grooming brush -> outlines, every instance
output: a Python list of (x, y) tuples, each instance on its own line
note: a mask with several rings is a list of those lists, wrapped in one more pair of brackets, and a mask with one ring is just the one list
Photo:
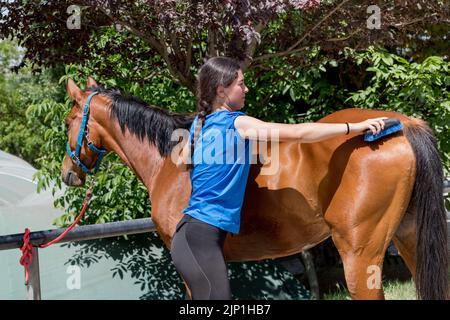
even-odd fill
[(389, 118), (384, 120), (383, 120), (385, 124), (384, 129), (382, 130), (377, 134), (373, 134), (371, 130), (366, 130), (365, 134), (364, 135), (364, 141), (368, 141), (368, 142), (376, 140), (380, 138), (391, 134), (401, 130), (403, 129), (403, 125), (398, 118)]

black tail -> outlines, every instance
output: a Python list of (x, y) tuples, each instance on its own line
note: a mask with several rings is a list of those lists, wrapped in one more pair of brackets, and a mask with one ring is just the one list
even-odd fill
[(447, 230), (446, 213), (444, 205), (443, 184), (444, 179), (441, 159), (437, 146), (436, 139), (432, 131), (424, 121), (415, 119), (405, 127), (404, 132), (411, 145), (416, 157), (416, 175), (411, 203), (416, 213), (416, 286), (418, 298), (427, 300), (434, 299), (449, 299), (448, 284)]

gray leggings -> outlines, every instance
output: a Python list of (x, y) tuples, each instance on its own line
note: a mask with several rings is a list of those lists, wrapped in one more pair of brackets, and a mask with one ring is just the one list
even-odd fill
[(171, 254), (173, 262), (177, 270), (191, 291), (193, 300), (231, 300), (231, 293), (227, 268), (223, 254), (223, 247), (227, 232), (210, 224), (203, 222), (188, 215), (185, 215), (178, 224), (171, 245)]

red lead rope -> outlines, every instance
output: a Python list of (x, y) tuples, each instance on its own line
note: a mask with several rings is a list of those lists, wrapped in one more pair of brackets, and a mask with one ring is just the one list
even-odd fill
[[(21, 248), (22, 254), (20, 260), (20, 264), (24, 266), (25, 270), (25, 285), (28, 285), (29, 276), (29, 272), (28, 267), (31, 263), (33, 259), (33, 246), (30, 241), (30, 230), (26, 227), (23, 239), (23, 244)], [(60, 241), (79, 221), (84, 214), (88, 206), (90, 199), (92, 195), (92, 187), (87, 190), (87, 192), (83, 204), (83, 206), (80, 212), (74, 222), (62, 233), (57, 237), (46, 244), (42, 244), (37, 247), (41, 248), (45, 248), (51, 245)]]
[(29, 276), (28, 265), (32, 262), (33, 258), (32, 253), (33, 247), (31, 243), (29, 242), (29, 238), (30, 230), (26, 227), (25, 232), (23, 238), (23, 246), (21, 247), (22, 255), (20, 259), (20, 264), (24, 266), (25, 270), (25, 284), (28, 285), (28, 280)]

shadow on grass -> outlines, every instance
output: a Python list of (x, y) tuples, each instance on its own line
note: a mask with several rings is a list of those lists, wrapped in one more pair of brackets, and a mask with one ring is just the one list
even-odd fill
[[(66, 247), (75, 248), (75, 254), (67, 261), (65, 265), (77, 265), (83, 268), (92, 268), (106, 260), (112, 260), (114, 265), (111, 269), (111, 278), (132, 278), (131, 286), (138, 286), (141, 293), (140, 299), (185, 299), (184, 286), (171, 260), (170, 254), (158, 236), (154, 233), (143, 234), (125, 237), (102, 239), (72, 243), (67, 243), (62, 246)], [(298, 281), (275, 260), (265, 260), (260, 262), (234, 263), (228, 263), (230, 282), (234, 299), (258, 299), (262, 300), (283, 299), (296, 300), (309, 299), (309, 293), (302, 284)], [(120, 290), (126, 290), (125, 286)]]

